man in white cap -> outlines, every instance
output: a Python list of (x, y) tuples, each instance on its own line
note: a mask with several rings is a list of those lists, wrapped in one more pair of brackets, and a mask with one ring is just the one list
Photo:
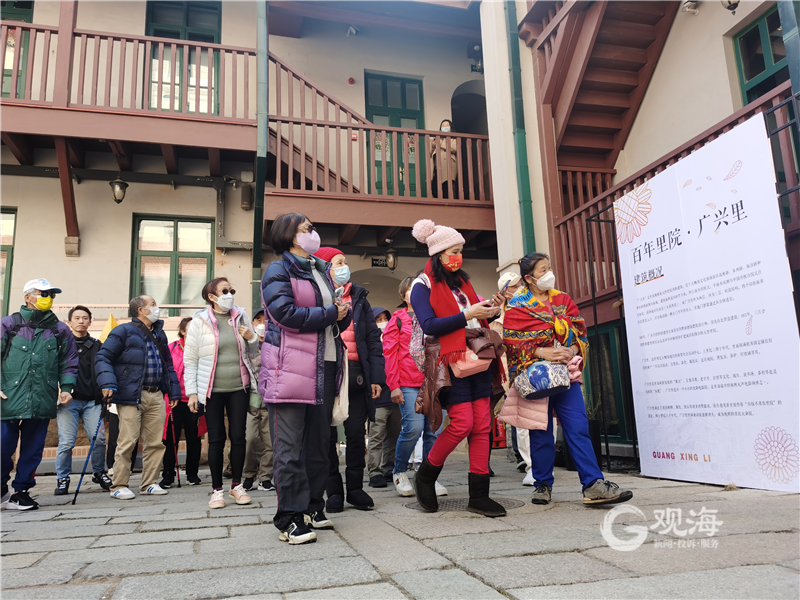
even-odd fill
[[(27, 282), (24, 287), (24, 304), (18, 312), (0, 320), (2, 363), (2, 379), (0, 395), (2, 436), (0, 452), (0, 461), (2, 468), (2, 502), (8, 502), (8, 508), (23, 510), (37, 509), (38, 505), (29, 495), (28, 490), (36, 485), (34, 476), (42, 458), (49, 420), (56, 417), (58, 404), (67, 405), (72, 401), (72, 392), (77, 380), (79, 357), (76, 344), (70, 328), (59, 320), (51, 310), (54, 298), (62, 290), (51, 285), (48, 280), (39, 278)], [(11, 496), (7, 485), (13, 465), (13, 456), (18, 444), (20, 449), (13, 486), (15, 493)]]

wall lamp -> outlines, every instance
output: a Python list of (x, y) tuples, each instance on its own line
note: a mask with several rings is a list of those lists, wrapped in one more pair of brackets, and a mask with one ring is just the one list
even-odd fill
[(122, 180), (118, 176), (115, 180), (108, 182), (112, 189), (112, 197), (115, 202), (119, 204), (124, 200), (127, 188), (128, 188), (129, 184)]

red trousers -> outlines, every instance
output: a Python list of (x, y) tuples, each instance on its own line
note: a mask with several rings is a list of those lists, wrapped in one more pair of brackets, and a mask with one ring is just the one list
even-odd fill
[(491, 425), (490, 412), (490, 399), (486, 397), (470, 402), (450, 405), (446, 407), (450, 422), (438, 437), (428, 455), (428, 459), (431, 464), (438, 467), (442, 465), (450, 454), (463, 439), (469, 438), (469, 450), (470, 472), (477, 474), (488, 474), (489, 454), (490, 449), (489, 434)]

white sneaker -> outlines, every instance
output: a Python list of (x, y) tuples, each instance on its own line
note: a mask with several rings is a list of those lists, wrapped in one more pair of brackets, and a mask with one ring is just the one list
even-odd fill
[(224, 493), (225, 492), (221, 489), (217, 490), (213, 490), (211, 496), (209, 503), (209, 507), (212, 509), (224, 508), (226, 504)]
[(144, 494), (151, 495), (164, 495), (168, 494), (168, 491), (163, 489), (159, 485), (154, 483), (148, 487)]
[(394, 473), (393, 479), (397, 492), (402, 497), (410, 497), (415, 495), (414, 490), (409, 480), (406, 472), (401, 473)]
[(523, 487), (524, 486), (534, 486), (534, 478), (531, 470), (528, 470), (522, 482)]
[(112, 498), (124, 500), (133, 499), (135, 495), (129, 488), (125, 487), (115, 491), (111, 491), (110, 495)]
[(435, 483), (435, 492), (436, 496), (445, 496), (447, 495), (447, 491), (446, 487), (441, 484), (437, 480)]

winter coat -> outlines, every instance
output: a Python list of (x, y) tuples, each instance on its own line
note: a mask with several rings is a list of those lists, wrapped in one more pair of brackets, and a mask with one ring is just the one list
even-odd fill
[[(427, 417), (430, 423), (431, 431), (437, 431), (443, 420), (441, 394), (452, 386), (449, 367), (439, 360), (441, 347), (438, 337), (427, 336), (425, 344), (425, 366), (424, 371), (429, 374), (425, 379), (418, 395), (415, 405), (415, 411)], [(481, 337), (487, 338), (492, 344), (491, 349), (495, 359), (499, 359), (505, 351), (501, 337), (496, 332), (486, 328), (466, 329), (467, 347), (475, 339)], [(499, 399), (503, 392), (500, 382), (493, 380), (492, 385), (494, 391), (492, 400)], [(488, 349), (478, 354), (483, 358), (490, 358), (484, 355)]]
[[(98, 383), (102, 389), (115, 389), (111, 403), (123, 405), (138, 405), (140, 401), (147, 359), (147, 336), (136, 324), (140, 320), (135, 318), (129, 323), (122, 324), (112, 329), (97, 355), (95, 365)], [(159, 341), (162, 350), (161, 355), (162, 373), (158, 387), (162, 393), (175, 397), (180, 397), (181, 389), (168, 347), (168, 340), (163, 331), (164, 320), (159, 320), (153, 325), (152, 333)]]
[(499, 414), (497, 419), (520, 429), (533, 430), (546, 430), (548, 425), (548, 397), (532, 400), (522, 399), (517, 392), (513, 382), (509, 386), (505, 402)]
[[(350, 313), (341, 321), (337, 322), (338, 310), (335, 304), (322, 305), (322, 295), (312, 274), (301, 265), (297, 257), (289, 252), (284, 252), (281, 260), (274, 261), (267, 267), (262, 282), (262, 299), (268, 319), (268, 330), (261, 348), (261, 367), (259, 377), (259, 392), (265, 403), (287, 403), (324, 404), (324, 376), (325, 328), (333, 325), (335, 334), (347, 328), (351, 319)], [(337, 390), (342, 381), (345, 350), (340, 337), (336, 334), (337, 374)], [(313, 265), (326, 278), (332, 297), (334, 286), (330, 273), (331, 264), (316, 258)]]
[(169, 344), (169, 350), (172, 358), (173, 364), (181, 389), (181, 396), (180, 400), (184, 402), (188, 402), (188, 397), (185, 391), (184, 378), (185, 369), (184, 362), (184, 348), (180, 340), (177, 340)]
[[(0, 389), (8, 397), (0, 402), (0, 416), (1, 420), (42, 419), (52, 419), (56, 417), (59, 390), (71, 393), (77, 380), (79, 356), (73, 334), (67, 325), (59, 321), (54, 313), (46, 311), (36, 329), (23, 325), (17, 332), (11, 343), (9, 354), (3, 362)], [(14, 329), (13, 316), (6, 316), (0, 322), (2, 340), (0, 352), (5, 353), (9, 332)], [(38, 317), (42, 312), (22, 307), (20, 311), (24, 323), (28, 323), (32, 317)], [(51, 329), (55, 324), (60, 338), (60, 347)]]
[[(197, 395), (199, 402), (204, 404), (213, 387), (219, 341), (219, 330), (216, 316), (211, 307), (197, 311), (188, 327), (184, 348), (184, 385), (187, 396)], [(234, 305), (230, 312), (233, 323), (234, 334), (238, 343), (240, 368), (243, 386), (246, 389), (258, 381), (257, 374), (259, 370), (258, 357), (258, 338), (253, 331), (254, 337), (249, 341), (244, 339), (238, 332), (239, 325), (243, 325), (252, 330), (251, 322), (243, 308)]]
[(391, 391), (404, 387), (420, 387), (424, 381), (424, 376), (419, 370), (409, 351), (413, 329), (412, 318), (407, 309), (403, 308), (395, 312), (391, 317), (383, 333), (383, 349), (386, 367), (386, 377), (387, 385)]
[[(89, 335), (83, 346), (84, 350), (89, 352), (89, 357), (92, 367), (91, 383), (93, 390), (93, 397), (95, 401), (95, 404), (103, 405), (102, 390), (97, 383), (95, 368), (96, 356), (103, 343)], [(76, 339), (76, 347), (78, 348), (79, 358), (79, 371), (78, 378), (80, 378), (80, 358), (81, 348)]]

